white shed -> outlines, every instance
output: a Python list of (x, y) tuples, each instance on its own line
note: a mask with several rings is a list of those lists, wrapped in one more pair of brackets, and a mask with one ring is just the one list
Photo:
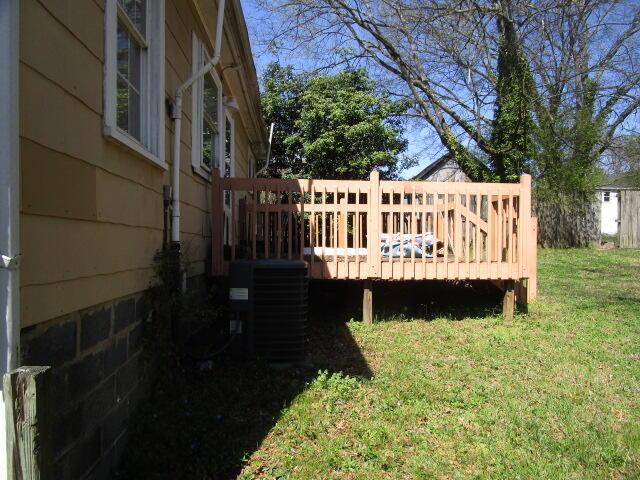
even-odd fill
[(601, 210), (601, 225), (600, 229), (602, 234), (614, 235), (618, 234), (619, 228), (620, 198), (620, 191), (617, 189), (610, 188), (612, 189), (598, 189), (599, 191)]
[(640, 189), (637, 184), (637, 179), (629, 175), (623, 175), (615, 177), (609, 177), (597, 188), (600, 199), (601, 211), (601, 234), (618, 235), (620, 247), (635, 248), (640, 247)]

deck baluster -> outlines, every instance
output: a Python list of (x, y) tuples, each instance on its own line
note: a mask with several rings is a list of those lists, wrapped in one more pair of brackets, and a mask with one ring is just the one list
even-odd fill
[(252, 259), (256, 260), (257, 256), (257, 205), (259, 193), (257, 183), (256, 181), (253, 185), (252, 213)]

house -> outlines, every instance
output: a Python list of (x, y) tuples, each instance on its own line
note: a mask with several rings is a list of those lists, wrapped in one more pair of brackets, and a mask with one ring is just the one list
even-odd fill
[[(266, 153), (266, 131), (260, 114), (258, 83), (240, 0), (193, 0), (30, 0), (0, 2), (0, 179), (0, 254), (0, 305), (5, 314), (6, 327), (0, 340), (3, 373), (20, 365), (51, 365), (52, 369), (54, 457), (57, 479), (108, 478), (125, 445), (127, 421), (142, 395), (140, 358), (142, 325), (149, 313), (142, 294), (154, 279), (154, 255), (170, 240), (180, 245), (188, 261), (187, 284), (196, 289), (211, 266), (211, 173), (217, 166), (225, 176), (249, 177)], [(193, 82), (179, 89), (193, 75)]]
[(602, 234), (619, 236), (619, 245), (623, 248), (640, 248), (640, 188), (635, 178), (631, 175), (608, 175), (597, 188), (599, 199), (601, 216), (600, 229)]
[(443, 155), (426, 167), (414, 177), (414, 180), (448, 182), (471, 182), (471, 180), (462, 169), (451, 153), (448, 153)]

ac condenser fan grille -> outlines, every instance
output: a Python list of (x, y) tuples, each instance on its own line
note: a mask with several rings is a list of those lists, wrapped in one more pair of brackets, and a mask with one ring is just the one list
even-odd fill
[(307, 318), (308, 292), (308, 282), (305, 268), (282, 268), (274, 269), (257, 267), (254, 272), (255, 351), (256, 354), (273, 362), (293, 362), (302, 360), (306, 352), (306, 346), (308, 333)]
[(306, 264), (300, 261), (272, 260), (257, 260), (253, 261), (239, 261), (231, 264), (231, 287), (241, 291), (245, 289), (249, 292), (247, 296), (247, 307), (242, 307), (241, 303), (237, 302), (238, 308), (246, 308), (245, 347), (248, 353), (275, 363), (295, 363), (304, 360), (307, 346), (308, 330), (307, 316), (308, 312), (308, 281)]

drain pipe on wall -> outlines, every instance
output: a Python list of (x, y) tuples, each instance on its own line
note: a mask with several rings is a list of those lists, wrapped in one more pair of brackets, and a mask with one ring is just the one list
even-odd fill
[[(3, 103), (0, 113), (0, 313), (5, 317), (0, 333), (0, 375), (19, 367), (20, 311), (20, 288), (19, 273), (20, 251), (20, 168), (19, 145), (19, 16), (20, 1), (0, 1), (0, 97)], [(7, 468), (6, 430), (4, 405), (0, 405), (0, 479), (7, 479)], [(4, 404), (4, 395), (3, 391), (2, 404)]]
[(180, 246), (180, 155), (181, 130), (182, 108), (182, 101), (184, 92), (207, 73), (216, 66), (220, 59), (225, 5), (225, 0), (219, 0), (217, 16), (216, 33), (213, 57), (197, 72), (176, 89), (173, 105), (172, 116), (174, 123), (173, 152), (172, 177), (172, 212), (171, 239), (172, 247), (179, 250)]

